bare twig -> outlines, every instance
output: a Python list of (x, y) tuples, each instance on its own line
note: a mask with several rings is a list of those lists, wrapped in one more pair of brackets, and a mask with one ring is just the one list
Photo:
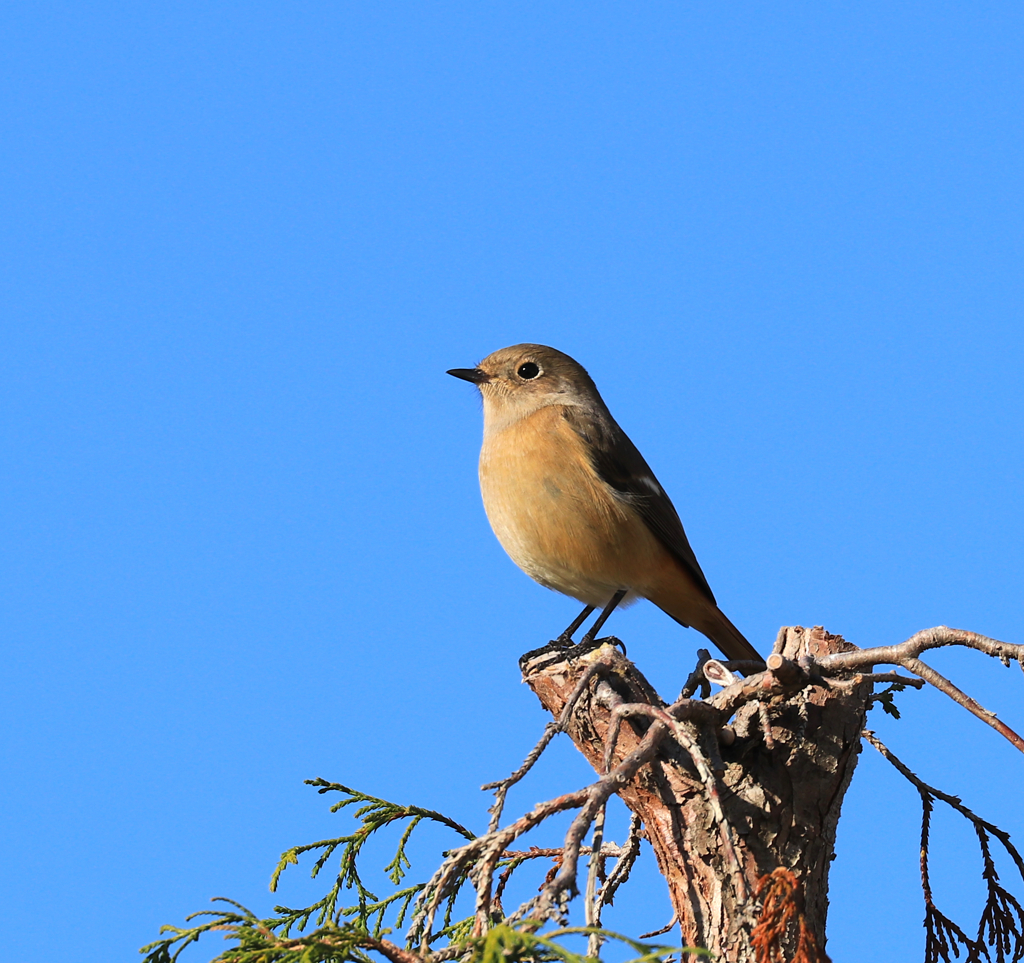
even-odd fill
[(996, 717), (995, 713), (986, 709), (935, 670), (916, 658), (905, 658), (901, 664), (944, 693), (1002, 735), (1020, 751), (1024, 753), (1024, 738)]
[[(598, 875), (603, 873), (603, 858), (602, 851), (604, 828), (607, 807), (606, 804), (600, 807), (593, 822), (592, 842), (585, 893), (584, 915), (586, 927), (601, 927), (601, 905), (597, 898)], [(588, 956), (597, 959), (603, 941), (598, 933), (591, 933), (588, 939)]]
[(927, 784), (917, 776), (883, 744), (871, 730), (864, 730), (863, 735), (902, 775), (918, 789), (948, 804), (976, 826), (980, 826), (988, 833), (998, 839), (1012, 859), (1024, 882), (1024, 859), (1011, 843), (1009, 833), (978, 816), (963, 804), (959, 797), (948, 794)]
[(652, 716), (651, 707), (643, 704), (628, 703), (615, 706), (611, 711), (609, 728), (606, 737), (602, 772), (607, 773), (610, 769), (623, 719), (632, 715), (641, 715)]
[(670, 931), (676, 924), (678, 920), (678, 915), (674, 913), (668, 924), (656, 930), (644, 933), (637, 938), (643, 940), (662, 935)]
[[(947, 963), (952, 963), (950, 953), (959, 958), (959, 948), (964, 947), (967, 963), (981, 963), (982, 959), (990, 961), (989, 946), (995, 948), (997, 963), (1016, 963), (1024, 957), (1024, 907), (1001, 886), (989, 846), (989, 835), (995, 836), (1006, 849), (1024, 880), (1024, 861), (1009, 839), (1009, 834), (977, 816), (956, 797), (942, 792), (924, 782), (911, 771), (871, 731), (865, 731), (864, 736), (918, 791), (922, 805), (922, 822), (920, 856), (922, 890), (925, 903), (926, 963), (937, 963), (940, 958)], [(930, 825), (934, 798), (944, 801), (972, 823), (978, 837), (983, 859), (983, 876), (988, 892), (976, 939), (971, 939), (958, 925), (943, 914), (934, 904), (929, 872)]]
[(857, 675), (853, 677), (855, 682), (890, 683), (897, 683), (919, 689), (923, 688), (923, 680), (901, 675), (894, 671), (893, 672), (863, 673)]
[(425, 950), (428, 946), (434, 918), (440, 904), (453, 890), (459, 879), (469, 875), (476, 891), (475, 933), (485, 932), (489, 922), (493, 874), (498, 862), (506, 852), (510, 843), (557, 812), (575, 808), (580, 809), (567, 834), (559, 870), (540, 895), (514, 915), (519, 917), (528, 911), (541, 918), (552, 915), (562, 894), (574, 887), (582, 838), (609, 797), (633, 777), (638, 769), (652, 758), (668, 729), (662, 723), (655, 723), (648, 731), (639, 745), (612, 770), (590, 786), (537, 805), (533, 810), (503, 829), (490, 832), (449, 853), (448, 857), (425, 887), (418, 902), (409, 935), (410, 940), (418, 939)]
[[(640, 851), (640, 832), (642, 824), (639, 816), (634, 813), (631, 817), (626, 841), (622, 848), (616, 863), (607, 877), (598, 896), (601, 905), (612, 905), (616, 891), (628, 878)], [(602, 847), (602, 852), (606, 851), (607, 847)]]
[[(507, 850), (501, 854), (501, 859), (517, 859), (522, 861), (539, 858), (553, 858), (561, 855), (563, 849), (552, 847), (548, 848), (532, 847), (528, 850)], [(627, 846), (619, 846), (612, 843), (604, 843), (600, 850), (602, 858), (621, 858), (627, 851)], [(593, 851), (591, 846), (582, 846), (580, 850), (581, 855), (590, 855)]]
[(482, 785), (480, 790), (485, 791), (493, 789), (497, 790), (495, 794), (496, 798), (494, 803), (488, 811), (491, 816), (489, 831), (493, 831), (497, 829), (500, 820), (508, 790), (528, 773), (555, 735), (562, 731), (560, 721), (551, 720), (547, 723), (541, 737), (527, 756), (521, 766), (507, 778)]
[(1019, 750), (1024, 753), (1024, 738), (944, 677), (918, 658), (922, 653), (931, 649), (955, 645), (974, 649), (997, 658), (1008, 666), (1011, 660), (1017, 660), (1024, 669), (1024, 645), (1009, 644), (980, 634), (942, 626), (919, 631), (902, 643), (830, 654), (817, 661), (817, 665), (826, 674), (882, 664), (901, 665), (944, 693), (1001, 734)]
[(430, 934), (436, 912), (442, 901), (450, 895), (459, 879), (473, 868), (477, 870), (483, 865), (483, 876), (478, 871), (475, 883), (478, 892), (477, 909), (479, 915), (482, 904), (488, 904), (490, 897), (490, 881), (497, 861), (511, 842), (556, 813), (582, 806), (588, 798), (590, 789), (584, 788), (538, 804), (534, 809), (503, 829), (480, 836), (464, 846), (452, 850), (420, 894), (408, 936), (409, 941), (419, 939), (424, 950), (428, 948)]
[(385, 939), (375, 939), (367, 937), (361, 941), (361, 945), (368, 949), (376, 950), (392, 963), (422, 963), (422, 957), (418, 954), (399, 947)]
[[(346, 937), (336, 937), (328, 934), (292, 939), (281, 939), (269, 930), (261, 927), (261, 933), (267, 941), (271, 943), (275, 950), (285, 951), (310, 950), (315, 946), (344, 949), (351, 945)], [(364, 936), (355, 944), (362, 948), (377, 951), (391, 963), (424, 963), (424, 959), (420, 954), (404, 949), (385, 939)], [(238, 927), (223, 927), (233, 936), (237, 936)]]
[(922, 652), (935, 648), (956, 645), (972, 648), (998, 658), (1008, 665), (1010, 660), (1024, 661), (1024, 645), (1013, 645), (975, 633), (941, 626), (919, 631), (905, 641), (896, 645), (884, 646), (834, 653), (818, 660), (818, 664), (824, 672), (853, 669), (881, 664), (903, 665), (908, 658), (917, 658)]
[(611, 795), (616, 792), (630, 780), (643, 765), (650, 761), (670, 727), (664, 720), (656, 720), (635, 749), (624, 757), (614, 769), (603, 776), (586, 790), (587, 797), (566, 834), (562, 864), (553, 880), (546, 885), (531, 909), (532, 915), (541, 919), (551, 915), (563, 893), (574, 888), (581, 841), (599, 810)]
[(923, 679), (905, 676), (894, 671), (890, 672), (866, 673), (859, 673), (848, 678), (837, 679), (829, 678), (829, 685), (855, 687), (865, 682), (878, 683), (894, 683), (919, 689), (923, 688), (926, 684)]
[[(560, 860), (563, 852), (562, 848), (552, 848), (532, 847), (528, 850), (506, 850), (501, 855), (501, 859), (509, 861), (499, 876), (492, 900), (494, 902), (499, 902), (507, 884), (516, 869), (525, 862), (537, 859), (551, 859)], [(619, 861), (630, 852), (629, 845), (631, 841), (627, 841), (627, 846), (619, 846), (612, 843), (604, 843), (601, 847), (600, 853), (602, 860), (613, 857)], [(580, 854), (590, 856), (593, 852), (593, 847), (581, 846)]]
[(495, 802), (489, 810), (491, 817), (487, 832), (492, 833), (498, 829), (508, 790), (526, 776), (551, 741), (558, 733), (563, 731), (570, 718), (580, 697), (594, 676), (608, 667), (605, 661), (598, 659), (588, 665), (566, 703), (557, 721), (548, 722), (540, 739), (517, 770), (504, 779), (485, 784), (480, 788), (484, 791), (495, 789)]
[(721, 663), (731, 672), (746, 675), (752, 675), (765, 670), (765, 665), (764, 661), (744, 660), (727, 660)]
[(609, 730), (606, 736), (603, 769), (606, 773), (611, 766), (623, 719), (633, 716), (643, 716), (654, 719), (660, 718), (659, 713), (666, 712), (676, 720), (690, 720), (703, 723), (711, 727), (717, 728), (723, 719), (723, 712), (703, 701), (682, 698), (665, 711), (646, 703), (622, 703), (620, 698), (618, 704), (612, 706)]

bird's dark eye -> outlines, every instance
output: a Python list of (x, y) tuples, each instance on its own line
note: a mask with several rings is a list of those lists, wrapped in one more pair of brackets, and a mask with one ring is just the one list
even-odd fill
[(536, 378), (540, 373), (540, 368), (535, 362), (526, 362), (518, 368), (517, 372), (518, 376), (526, 380), (531, 380)]

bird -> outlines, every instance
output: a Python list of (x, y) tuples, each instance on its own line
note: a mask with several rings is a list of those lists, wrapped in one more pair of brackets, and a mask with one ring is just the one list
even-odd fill
[(479, 480), (486, 514), (497, 539), (514, 562), (538, 583), (584, 603), (584, 612), (553, 642), (572, 646), (572, 636), (596, 608), (603, 610), (579, 644), (590, 643), (615, 608), (644, 597), (682, 625), (699, 630), (731, 660), (764, 662), (760, 654), (721, 611), (689, 543), (675, 507), (638, 449), (615, 421), (586, 370), (569, 355), (546, 345), (524, 343), (496, 350), (472, 368), (452, 368), (446, 373), (478, 386), (483, 402), (484, 432), (479, 464)]

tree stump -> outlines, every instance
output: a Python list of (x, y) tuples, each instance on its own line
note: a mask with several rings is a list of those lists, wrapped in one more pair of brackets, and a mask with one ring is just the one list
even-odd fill
[[(754, 930), (764, 919), (757, 885), (777, 870), (789, 870), (797, 880), (802, 911), (781, 926), (777, 944), (787, 959), (823, 960), (828, 899), (828, 877), (842, 802), (856, 765), (872, 684), (855, 675), (840, 681), (806, 675), (812, 659), (856, 648), (819, 628), (792, 627), (781, 630), (773, 653), (783, 657), (775, 669), (755, 677), (749, 697), (722, 707), (718, 718), (701, 710), (705, 720), (682, 722), (715, 772), (719, 809), (728, 825), (722, 830), (711, 795), (690, 754), (671, 734), (661, 741), (654, 761), (642, 767), (618, 794), (641, 820), (664, 876), (685, 945), (704, 947), (729, 963), (755, 963)], [(564, 729), (599, 774), (604, 771), (606, 746), (615, 706), (624, 703), (669, 708), (634, 665), (610, 644), (574, 659), (572, 654), (525, 656), (524, 678), (548, 711), (558, 718), (586, 668), (597, 659), (604, 662), (575, 707)], [(611, 759), (613, 766), (635, 748), (654, 720), (632, 714), (622, 722)], [(806, 930), (821, 949), (808, 956)], [(802, 914), (805, 931), (802, 950), (799, 920)], [(723, 846), (723, 830), (734, 845)]]

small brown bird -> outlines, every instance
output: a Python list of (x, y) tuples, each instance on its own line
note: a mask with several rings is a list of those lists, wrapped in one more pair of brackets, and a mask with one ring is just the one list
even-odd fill
[(544, 345), (520, 344), (493, 352), (475, 368), (450, 370), (446, 373), (478, 385), (483, 398), (484, 434), (479, 470), (484, 507), (497, 538), (514, 562), (538, 583), (584, 602), (586, 609), (558, 639), (569, 644), (572, 635), (596, 607), (604, 609), (582, 641), (590, 641), (617, 605), (646, 597), (683, 626), (692, 626), (713, 641), (729, 659), (762, 661), (761, 656), (720, 610), (689, 544), (675, 508), (637, 448), (615, 422), (585, 369), (565, 353)]

